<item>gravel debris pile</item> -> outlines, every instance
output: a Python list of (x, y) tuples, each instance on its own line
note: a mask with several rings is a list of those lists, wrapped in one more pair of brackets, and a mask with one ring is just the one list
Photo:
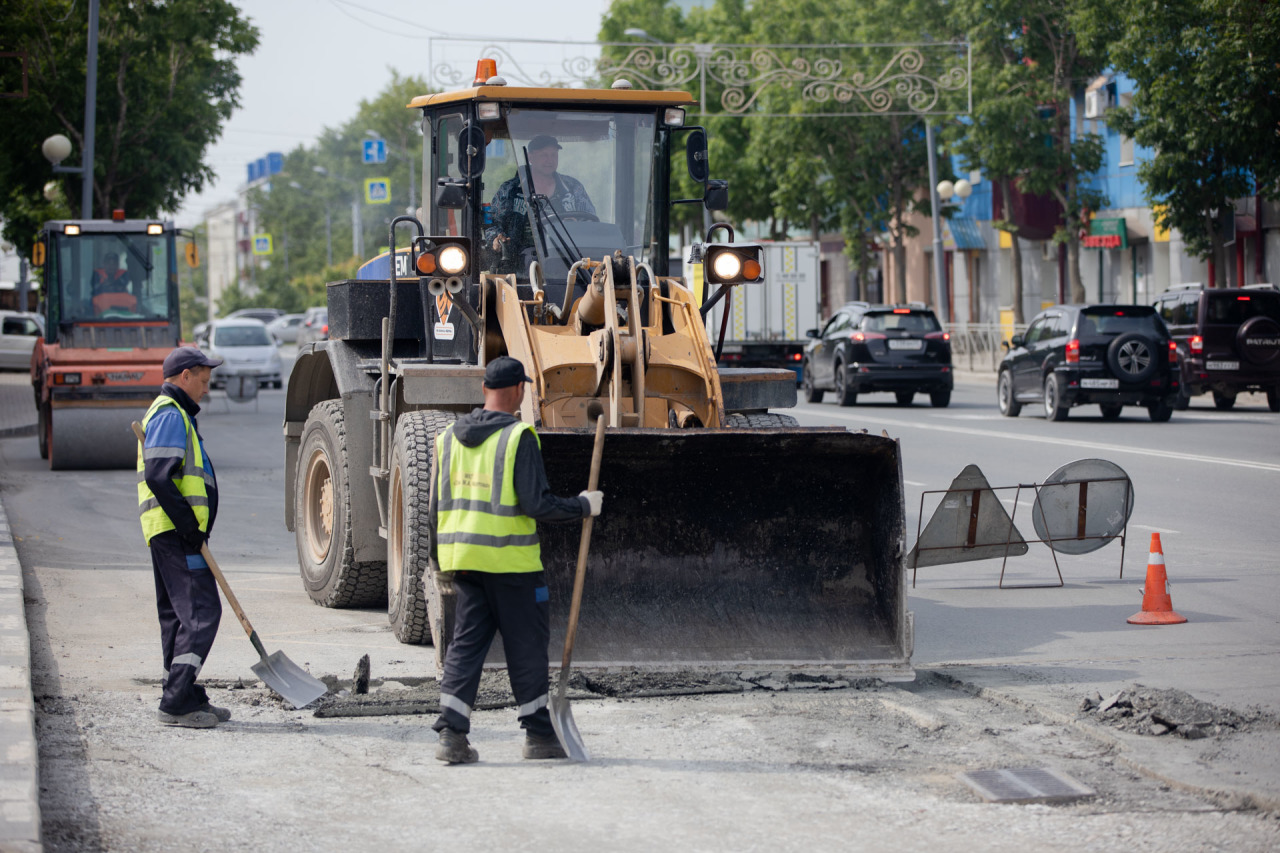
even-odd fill
[(1124, 731), (1153, 736), (1174, 735), (1187, 739), (1215, 737), (1262, 728), (1280, 728), (1280, 718), (1255, 706), (1240, 712), (1202, 701), (1183, 691), (1175, 689), (1155, 689), (1135, 684), (1106, 698), (1097, 693), (1085, 697), (1080, 704), (1080, 715)]

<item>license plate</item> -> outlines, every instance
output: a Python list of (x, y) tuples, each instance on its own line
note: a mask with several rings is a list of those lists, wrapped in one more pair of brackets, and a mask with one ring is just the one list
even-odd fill
[(1220, 370), (1225, 371), (1238, 370), (1240, 366), (1239, 361), (1208, 361), (1206, 364), (1206, 369), (1211, 370)]
[(923, 341), (910, 339), (890, 339), (888, 342), (888, 348), (892, 350), (902, 350), (919, 351), (923, 346)]
[(1080, 386), (1083, 389), (1117, 389), (1119, 385), (1118, 379), (1101, 378), (1103, 379), (1094, 378), (1096, 379), (1081, 379)]

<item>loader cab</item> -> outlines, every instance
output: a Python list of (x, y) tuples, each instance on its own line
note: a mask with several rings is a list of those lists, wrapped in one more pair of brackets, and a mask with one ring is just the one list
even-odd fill
[(424, 137), (423, 198), (429, 200), (423, 214), (428, 234), (469, 237), (475, 247), (471, 276), (483, 272), (515, 276), (518, 284), (528, 284), (532, 270), (539, 274), (551, 300), (560, 300), (573, 262), (586, 257), (595, 261), (619, 251), (649, 266), (657, 276), (668, 275), (671, 145), (688, 145), (703, 172), (701, 183), (708, 184), (705, 173), (705, 135), (684, 127), (684, 108), (692, 99), (686, 92), (599, 91), (519, 88), (483, 84), (467, 91), (418, 98), (411, 106), (422, 106)]
[[(53, 221), (46, 224), (36, 253), (43, 261), (43, 279), (46, 292), (44, 340), (71, 346), (156, 346), (152, 339), (177, 342), (180, 327), (174, 228), (172, 224), (135, 220)], [(136, 341), (120, 330), (132, 327), (146, 329)]]

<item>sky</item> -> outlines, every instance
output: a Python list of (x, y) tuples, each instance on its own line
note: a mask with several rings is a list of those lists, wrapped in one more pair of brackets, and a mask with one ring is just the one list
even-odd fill
[[(201, 194), (189, 196), (175, 217), (181, 227), (191, 227), (201, 221), (206, 210), (232, 198), (246, 179), (246, 164), (272, 151), (286, 152), (312, 143), (326, 127), (337, 127), (353, 117), (361, 100), (374, 98), (390, 80), (392, 67), (402, 75), (428, 77), (428, 39), (534, 39), (594, 41), (609, 0), (556, 0), (552, 3), (523, 0), (489, 0), (483, 3), (449, 3), (430, 0), (241, 0), (236, 4), (259, 30), (260, 44), (255, 54), (239, 59), (242, 105), (227, 123), (220, 141), (209, 149), (205, 158), (219, 178)], [(437, 55), (449, 55), (474, 70), (474, 59), (463, 59), (482, 45), (435, 43)]]

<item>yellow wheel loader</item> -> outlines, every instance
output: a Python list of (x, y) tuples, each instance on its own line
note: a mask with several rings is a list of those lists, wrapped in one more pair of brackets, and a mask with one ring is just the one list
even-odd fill
[[(425, 139), (422, 218), (399, 217), (390, 224), (390, 251), (363, 266), (356, 279), (328, 284), (329, 340), (302, 347), (287, 388), (285, 524), (296, 533), (302, 583), (315, 603), (332, 607), (386, 604), (395, 635), (404, 643), (434, 643), (440, 661), (451, 636), (453, 600), (449, 579), (433, 565), (429, 509), (435, 435), (481, 402), (484, 365), (501, 354), (516, 357), (534, 380), (519, 416), (537, 427), (550, 483), (557, 494), (577, 494), (587, 482), (595, 417), (606, 419), (608, 437), (600, 477), (606, 508), (595, 524), (574, 659), (577, 666), (736, 671), (746, 669), (836, 670), (897, 680), (910, 678), (911, 627), (904, 582), (904, 507), (899, 444), (891, 439), (834, 428), (803, 428), (780, 410), (796, 405), (795, 374), (789, 370), (719, 368), (704, 318), (708, 307), (742, 287), (768, 287), (759, 246), (734, 241), (728, 225), (711, 228), (729, 240), (695, 246), (706, 294), (667, 274), (671, 206), (692, 201), (720, 211), (727, 205), (727, 184), (709, 178), (705, 130), (684, 125), (687, 92), (637, 91), (620, 81), (608, 90), (511, 87), (485, 59), (471, 89), (416, 97)], [(562, 645), (578, 542), (579, 525), (540, 525), (542, 555), (552, 602), (552, 650)], [(671, 199), (672, 153), (681, 143), (702, 199)], [(503, 662), (496, 643), (490, 663)]]

